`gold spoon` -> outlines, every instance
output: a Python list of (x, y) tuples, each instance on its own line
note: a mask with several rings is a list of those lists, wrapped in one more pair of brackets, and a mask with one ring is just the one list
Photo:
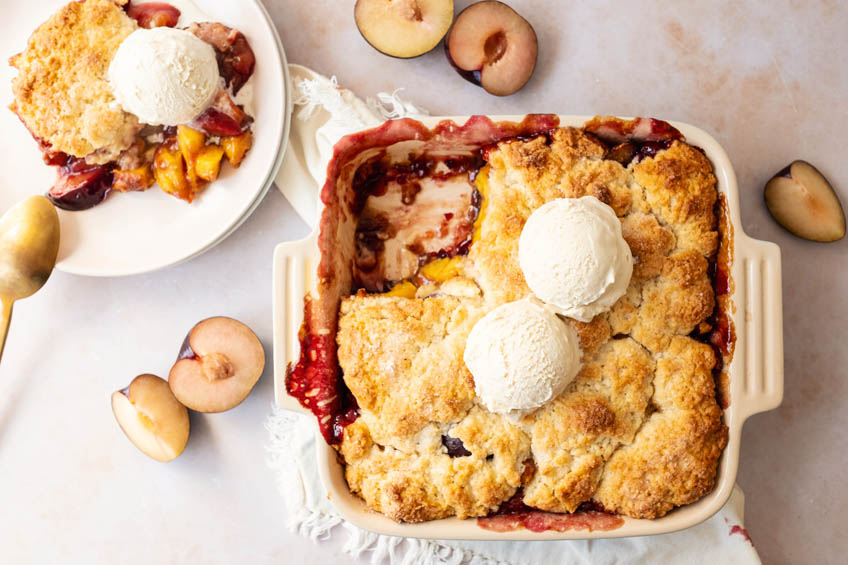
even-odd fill
[(20, 202), (7, 211), (0, 219), (0, 301), (2, 301), (2, 320), (0, 320), (0, 360), (2, 356), (11, 317), (13, 304), (17, 300), (31, 296), (45, 284), (54, 268), (59, 248), (60, 234), (58, 214), (50, 201), (42, 196), (32, 196)]

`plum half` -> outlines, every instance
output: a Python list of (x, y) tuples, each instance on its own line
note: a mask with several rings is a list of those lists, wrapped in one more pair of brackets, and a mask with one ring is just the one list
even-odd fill
[(174, 396), (167, 382), (159, 377), (151, 374), (143, 374), (138, 376), (124, 389), (114, 392), (111, 396), (111, 407), (119, 425), (129, 439), (145, 454), (158, 461), (165, 462), (173, 460), (182, 453), (188, 441), (190, 426), (188, 411)]
[(801, 160), (796, 160), (772, 177), (765, 186), (764, 197), (767, 208), (774, 219), (783, 227), (793, 234), (805, 239), (818, 242), (832, 242), (842, 239), (846, 232), (846, 224), (845, 215), (836, 193), (830, 183), (813, 165)]
[(201, 321), (192, 328), (185, 339), (177, 360), (170, 372), (168, 381), (172, 392), (179, 401), (190, 409), (200, 412), (211, 413), (226, 411), (240, 404), (248, 395), (262, 374), (265, 364), (265, 355), (261, 342), (252, 330), (240, 321), (226, 317), (213, 317)]
[(537, 60), (538, 44), (534, 29), (524, 18), (504, 3), (494, 0), (485, 0), (468, 6), (456, 19), (445, 44), (446, 56), (453, 67), (461, 76), (492, 94), (502, 96), (513, 94), (524, 86), (533, 74)]
[(354, 16), (357, 27), (367, 42), (380, 52), (398, 58), (410, 58), (419, 56), (432, 50), (440, 42), (447, 32), (453, 20), (454, 9), (453, 0), (357, 0), (354, 10)]

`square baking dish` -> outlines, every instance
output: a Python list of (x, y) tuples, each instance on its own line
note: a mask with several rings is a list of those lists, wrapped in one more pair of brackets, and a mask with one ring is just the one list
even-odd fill
[[(724, 420), (729, 430), (728, 443), (719, 461), (715, 489), (697, 502), (673, 510), (664, 517), (652, 520), (623, 517), (623, 525), (614, 530), (594, 531), (579, 530), (534, 532), (526, 530), (495, 532), (478, 527), (476, 520), (450, 518), (414, 524), (402, 524), (369, 510), (363, 501), (349, 491), (336, 450), (325, 442), (315, 424), (318, 471), (330, 499), (342, 517), (361, 528), (386, 535), (422, 538), (480, 540), (551, 540), (608, 538), (663, 534), (687, 528), (706, 520), (719, 510), (730, 496), (737, 474), (742, 426), (749, 416), (778, 407), (783, 397), (783, 347), (780, 249), (775, 244), (752, 239), (742, 229), (736, 178), (727, 154), (714, 138), (699, 128), (681, 122), (669, 122), (683, 134), (687, 142), (703, 149), (713, 166), (719, 192), (726, 200), (730, 242), (731, 303), (728, 314), (733, 323), (736, 337), (735, 354), (725, 370), (729, 379), (730, 403), (724, 411)], [(319, 255), (317, 228), (303, 240), (279, 244), (274, 252), (273, 289), (275, 402), (281, 408), (315, 417), (285, 391), (286, 366), (297, 361), (300, 350), (298, 335), (303, 319), (305, 293), (314, 288)], [(592, 116), (559, 115), (560, 126), (582, 127)], [(430, 129), (443, 120), (451, 120), (461, 125), (470, 118), (465, 117), (431, 117), (419, 120)], [(492, 121), (520, 122), (524, 116), (491, 116)]]

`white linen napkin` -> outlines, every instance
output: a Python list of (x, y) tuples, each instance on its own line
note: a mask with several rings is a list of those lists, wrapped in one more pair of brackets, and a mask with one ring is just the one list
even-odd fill
[[(318, 477), (315, 444), (317, 427), (313, 418), (275, 408), (266, 423), (270, 436), (268, 464), (275, 471), (291, 529), (317, 541), (345, 532), (349, 535), (343, 550), (355, 557), (368, 554), (372, 563), (398, 565), (437, 564), (510, 565), (537, 564), (541, 565), (626, 563), (759, 564), (760, 560), (743, 526), (744, 494), (736, 485), (728, 502), (716, 515), (699, 525), (680, 532), (656, 536), (616, 539), (543, 542), (481, 542), (442, 540), (419, 540), (389, 537), (368, 532), (346, 522), (335, 512)], [(288, 149), (275, 183), (300, 216), (313, 228), (318, 221), (318, 192), (325, 179), (326, 167), (336, 141), (343, 135), (380, 124), (386, 119), (426, 115), (425, 111), (399, 98), (396, 93), (382, 93), (364, 102), (349, 91), (338, 86), (334, 77), (330, 79), (299, 65), (289, 65), (294, 93), (295, 106)]]

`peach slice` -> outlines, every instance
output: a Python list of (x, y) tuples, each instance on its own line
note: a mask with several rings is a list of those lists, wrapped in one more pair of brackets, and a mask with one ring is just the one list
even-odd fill
[(537, 38), (533, 27), (520, 15), (504, 3), (494, 0), (486, 0), (470, 5), (457, 17), (445, 44), (446, 56), (451, 64), (463, 78), (483, 88), (489, 93), (500, 96), (510, 95), (522, 88), (530, 78), (535, 68), (538, 50)]
[(193, 191), (186, 176), (186, 166), (179, 148), (174, 148), (173, 143), (167, 142), (158, 147), (155, 154), (153, 166), (153, 174), (161, 189), (166, 192), (186, 201), (191, 202), (193, 198)]
[(796, 160), (772, 177), (765, 186), (764, 195), (766, 205), (770, 213), (779, 224), (793, 234), (805, 239), (820, 242), (832, 242), (844, 238), (846, 231), (845, 215), (836, 193), (830, 183), (813, 165), (801, 160)]
[(186, 125), (180, 124), (177, 129), (177, 140), (179, 149), (184, 159), (187, 177), (191, 186), (196, 188), (200, 184), (196, 170), (196, 163), (198, 156), (206, 143), (206, 138), (205, 134)]
[(358, 29), (367, 42), (380, 52), (393, 57), (402, 58), (410, 58), (419, 56), (432, 50), (440, 42), (447, 32), (453, 19), (454, 9), (453, 0), (357, 0), (354, 10), (355, 21)]
[(239, 167), (245, 155), (252, 145), (252, 135), (250, 131), (248, 131), (236, 136), (226, 136), (221, 139), (221, 145), (228, 160), (235, 168)]
[(220, 171), (221, 162), (224, 155), (224, 150), (220, 147), (216, 145), (207, 145), (201, 149), (195, 161), (195, 165), (196, 175), (201, 179), (211, 182), (216, 180)]
[(432, 282), (444, 282), (452, 278), (460, 275), (462, 271), (459, 257), (446, 257), (433, 260), (420, 268), (419, 275), (425, 279)]
[(395, 285), (388, 291), (382, 294), (385, 296), (391, 296), (407, 298), (414, 298), (417, 290), (416, 285), (409, 281), (404, 281)]
[(192, 328), (185, 339), (180, 354), (169, 375), (169, 385), (176, 398), (187, 407), (198, 412), (212, 413), (226, 411), (238, 405), (247, 397), (264, 370), (265, 356), (261, 342), (250, 328), (241, 322), (227, 317), (213, 317), (201, 321)]
[(173, 460), (182, 453), (188, 441), (190, 426), (188, 411), (173, 395), (167, 382), (159, 377), (151, 374), (143, 374), (138, 376), (124, 389), (114, 392), (111, 396), (111, 406), (117, 422), (128, 438), (145, 454), (158, 461), (165, 462)]

